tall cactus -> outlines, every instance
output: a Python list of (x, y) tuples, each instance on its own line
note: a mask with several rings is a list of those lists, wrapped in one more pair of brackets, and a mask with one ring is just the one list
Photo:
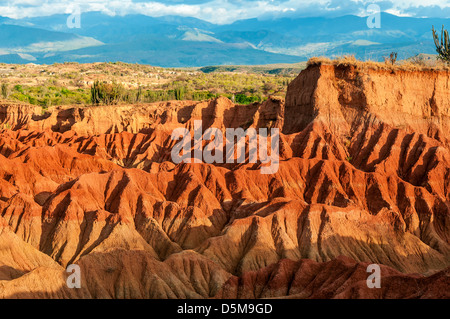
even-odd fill
[(450, 43), (449, 34), (447, 30), (444, 30), (444, 26), (442, 26), (441, 37), (439, 38), (438, 32), (434, 29), (434, 25), (432, 28), (434, 41), (435, 42), (436, 50), (437, 51), (440, 58), (445, 61), (450, 62)]
[(9, 93), (8, 90), (8, 85), (5, 83), (4, 82), (1, 86), (1, 93), (3, 97), (4, 98), (6, 99), (7, 98)]
[(95, 81), (92, 86), (91, 89), (91, 103), (93, 104), (97, 104), (97, 105), (101, 103), (102, 99), (100, 95), (101, 91), (100, 90), (100, 83), (99, 81)]

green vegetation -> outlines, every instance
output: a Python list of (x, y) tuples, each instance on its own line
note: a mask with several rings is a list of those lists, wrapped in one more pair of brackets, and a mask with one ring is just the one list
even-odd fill
[(246, 92), (242, 93), (216, 92), (219, 90), (214, 90), (214, 93), (208, 90), (193, 90), (181, 83), (171, 85), (170, 88), (151, 90), (152, 89), (143, 90), (141, 86), (137, 89), (125, 89), (122, 85), (114, 83), (110, 84), (97, 81), (91, 86), (90, 103), (96, 105), (110, 105), (117, 104), (121, 102), (128, 103), (135, 103), (142, 102), (149, 103), (161, 101), (178, 100), (192, 100), (199, 101), (225, 96), (232, 100), (238, 104), (250, 104), (256, 102), (260, 102), (268, 98), (254, 89), (250, 90), (255, 93)]
[(6, 83), (2, 83), (1, 87), (1, 91), (2, 97), (6, 99), (7, 97), (8, 99), (9, 91), (8, 84)]
[(91, 88), (91, 100), (92, 104), (103, 104), (107, 105), (116, 104), (120, 101), (124, 101), (126, 96), (125, 93), (126, 92), (122, 85), (114, 83), (111, 84), (107, 83), (103, 83), (95, 80)]
[(207, 74), (203, 73), (199, 73), (194, 76), (180, 75), (171, 82), (150, 88), (144, 88), (141, 86), (136, 89), (125, 89), (122, 85), (115, 83), (106, 83), (95, 81), (91, 88), (91, 103), (96, 105), (103, 104), (108, 105), (122, 102), (129, 103), (145, 102), (147, 103), (172, 100), (194, 100), (198, 101), (205, 100), (222, 96), (226, 96), (238, 104), (249, 104), (265, 100), (268, 96), (273, 94), (284, 95), (287, 86), (292, 79), (291, 77), (279, 76), (269, 76), (254, 74), (214, 73)]
[[(82, 89), (73, 90), (73, 91), (63, 87), (45, 86), (40, 86), (28, 87), (20, 85), (15, 85), (7, 98), (14, 100), (25, 102), (36, 105), (39, 105), (45, 108), (52, 105), (86, 104), (90, 103), (89, 95)], [(3, 85), (2, 87), (2, 96), (3, 94)]]
[(442, 26), (441, 37), (439, 38), (438, 32), (434, 29), (434, 25), (432, 28), (433, 36), (436, 48), (436, 50), (439, 56), (439, 58), (443, 60), (443, 61), (450, 62), (450, 40), (448, 31), (444, 29), (444, 26)]
[(103, 63), (83, 64), (69, 63), (38, 66), (29, 66), (0, 64), (0, 79), (4, 85), (2, 89), (2, 97), (41, 106), (45, 109), (50, 106), (63, 105), (107, 105), (125, 103), (148, 103), (172, 100), (192, 100), (199, 101), (224, 96), (239, 104), (249, 104), (265, 100), (271, 95), (284, 96), (288, 85), (298, 73), (288, 75), (265, 73), (261, 70), (271, 72), (275, 66), (282, 69), (283, 65), (263, 66), (242, 66), (235, 72), (221, 71), (216, 70), (209, 73), (202, 72), (199, 68), (162, 68), (143, 65), (118, 62), (114, 63)]

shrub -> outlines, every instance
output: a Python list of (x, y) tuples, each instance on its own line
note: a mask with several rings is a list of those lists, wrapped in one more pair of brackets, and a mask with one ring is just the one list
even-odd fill
[(245, 105), (250, 104), (255, 102), (259, 102), (262, 100), (260, 95), (250, 95), (248, 96), (244, 94), (236, 94), (235, 97), (235, 103)]
[(91, 88), (91, 103), (96, 105), (101, 104), (109, 105), (113, 104), (117, 104), (119, 101), (123, 100), (124, 95), (124, 91), (123, 87), (119, 84), (114, 84), (102, 83), (99, 81), (95, 81)]
[(15, 85), (14, 88), (14, 90), (20, 93), (23, 93), (23, 89), (21, 85)]

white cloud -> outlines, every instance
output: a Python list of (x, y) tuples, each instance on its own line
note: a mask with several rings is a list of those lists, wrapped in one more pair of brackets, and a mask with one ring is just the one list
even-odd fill
[[(74, 5), (78, 5), (82, 12), (93, 11), (101, 11), (110, 15), (117, 14), (139, 13), (151, 16), (176, 15), (197, 17), (215, 23), (228, 23), (240, 19), (259, 17), (266, 15), (281, 15), (294, 12), (299, 15), (323, 15), (332, 14), (336, 15), (343, 14), (364, 14), (364, 8), (371, 3), (379, 3), (383, 6), (391, 6), (385, 11), (399, 15), (412, 15), (415, 8), (423, 7), (423, 0), (403, 0), (392, 2), (388, 0), (348, 0), (344, 1), (332, 0), (318, 0), (314, 1), (306, 0), (192, 0), (185, 2), (180, 0), (138, 1), (127, 0), (121, 1), (113, 0), (22, 0), (8, 1), (0, 0), (0, 15), (12, 18), (19, 18), (41, 16), (47, 16), (59, 13), (70, 13)], [(427, 0), (426, 8), (435, 8), (428, 10), (428, 15), (434, 11), (439, 15), (439, 9), (450, 8), (449, 0)]]

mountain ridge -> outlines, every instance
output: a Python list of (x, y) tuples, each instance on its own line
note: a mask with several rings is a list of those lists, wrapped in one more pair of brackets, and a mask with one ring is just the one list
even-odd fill
[[(22, 46), (22, 53), (32, 54), (38, 63), (67, 62), (91, 62), (114, 61), (149, 63), (158, 66), (190, 66), (252, 64), (289, 63), (303, 61), (314, 55), (333, 57), (352, 54), (361, 59), (381, 60), (393, 51), (397, 51), (400, 59), (405, 59), (420, 53), (430, 54), (435, 52), (431, 31), (431, 25), (450, 24), (450, 19), (414, 18), (399, 17), (385, 13), (381, 13), (382, 29), (369, 29), (366, 24), (366, 18), (351, 15), (331, 18), (320, 17), (300, 18), (287, 17), (274, 19), (257, 19), (239, 20), (227, 25), (216, 25), (199, 19), (175, 16), (151, 17), (140, 15), (110, 16), (95, 12), (81, 13), (81, 28), (69, 29), (66, 25), (67, 15), (57, 15), (48, 17), (26, 18), (19, 20), (5, 19), (0, 26), (15, 24), (24, 28), (38, 28), (49, 32), (62, 31), (68, 37), (81, 36), (91, 38), (97, 42), (74, 51), (65, 49), (66, 53), (47, 47), (47, 55), (27, 52)], [(204, 57), (194, 57), (194, 52), (199, 53), (206, 49)], [(145, 45), (150, 39), (155, 39), (151, 48)], [(242, 56), (232, 48), (242, 48)], [(13, 43), (5, 46), (12, 48)]]

